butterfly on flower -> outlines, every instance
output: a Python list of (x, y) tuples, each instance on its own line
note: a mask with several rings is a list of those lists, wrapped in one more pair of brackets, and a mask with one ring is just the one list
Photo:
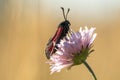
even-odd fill
[(47, 45), (47, 47), (45, 51), (46, 55), (47, 58), (49, 59), (47, 63), (51, 66), (50, 67), (51, 74), (55, 72), (59, 72), (64, 68), (70, 69), (73, 66), (77, 65), (84, 64), (92, 75), (94, 79), (95, 80), (97, 80), (97, 78), (93, 71), (87, 62), (88, 61), (86, 61), (90, 53), (94, 51), (93, 47), (93, 43), (97, 35), (97, 33), (94, 33), (94, 32), (96, 28), (92, 27), (90, 29), (86, 26), (85, 28), (80, 27), (79, 31), (74, 31), (68, 26), (70, 26), (70, 22), (67, 20), (67, 16), (70, 9), (69, 8), (67, 12), (65, 16), (64, 9), (65, 8), (60, 8), (63, 10), (63, 14), (65, 21), (61, 22), (59, 25), (57, 30), (55, 34), (49, 41)]

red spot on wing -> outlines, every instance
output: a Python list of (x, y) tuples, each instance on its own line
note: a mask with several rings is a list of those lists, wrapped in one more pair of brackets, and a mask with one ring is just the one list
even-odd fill
[(54, 47), (53, 42), (52, 44), (49, 48), (50, 53)]
[(63, 27), (59, 27), (56, 32), (53, 38), (51, 38), (53, 39), (51, 40), (56, 42), (57, 38), (58, 40), (63, 30)]

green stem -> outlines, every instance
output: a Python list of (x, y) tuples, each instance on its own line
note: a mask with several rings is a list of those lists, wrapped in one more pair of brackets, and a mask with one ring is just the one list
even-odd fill
[(93, 71), (89, 65), (86, 61), (83, 61), (83, 63), (87, 68), (92, 75), (94, 79), (94, 80), (98, 80), (97, 79)]

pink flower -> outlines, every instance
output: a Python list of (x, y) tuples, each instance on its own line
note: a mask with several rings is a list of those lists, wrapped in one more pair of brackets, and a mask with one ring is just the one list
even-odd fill
[(85, 29), (79, 28), (81, 29), (77, 32), (71, 31), (70, 32), (66, 37), (63, 37), (65, 38), (61, 40), (59, 44), (57, 44), (58, 48), (56, 52), (51, 56), (49, 62), (47, 62), (51, 65), (50, 67), (51, 71), (51, 75), (53, 72), (60, 72), (61, 70), (62, 69), (67, 67), (68, 69), (73, 66), (76, 65), (82, 64), (82, 62), (86, 60), (88, 55), (94, 50), (90, 48), (94, 47), (93, 46), (93, 42), (97, 35), (98, 34), (94, 33), (95, 28), (90, 28), (89, 30), (86, 26)]

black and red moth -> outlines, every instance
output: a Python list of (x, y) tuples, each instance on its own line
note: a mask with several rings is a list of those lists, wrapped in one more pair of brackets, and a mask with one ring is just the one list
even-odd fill
[(59, 48), (55, 45), (61, 42), (59, 41), (64, 38), (68, 33), (70, 29), (69, 26), (70, 26), (70, 22), (67, 20), (67, 16), (70, 10), (69, 7), (67, 12), (65, 15), (64, 9), (62, 6), (61, 8), (63, 12), (63, 16), (65, 20), (66, 21), (64, 21), (60, 23), (54, 36), (51, 38), (50, 39), (47, 44), (47, 46), (45, 50), (45, 52), (47, 59), (50, 59), (50, 56), (54, 53), (55, 53), (57, 48)]

